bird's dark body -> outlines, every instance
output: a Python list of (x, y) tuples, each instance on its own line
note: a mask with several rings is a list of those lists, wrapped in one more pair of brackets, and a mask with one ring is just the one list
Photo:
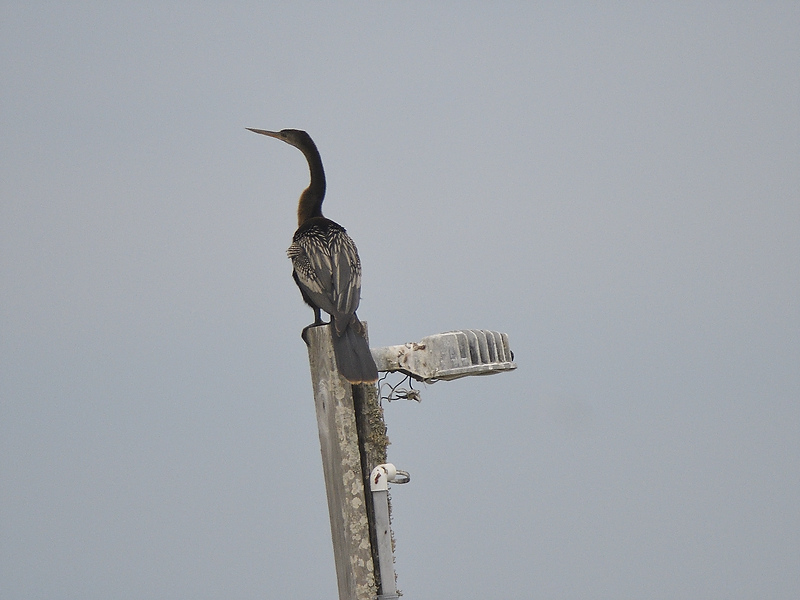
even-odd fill
[(307, 221), (297, 229), (293, 237), (293, 241), (287, 252), (293, 264), (293, 276), (306, 302), (317, 312), (321, 309), (330, 314), (337, 334), (341, 334), (352, 320), (359, 303), (361, 271), (360, 261), (355, 245), (342, 226), (324, 217), (315, 217)]
[(321, 160), (315, 145), (306, 132), (295, 130), (284, 130), (280, 132), (253, 131), (281, 139), (299, 148), (308, 160), (311, 177), (311, 185), (302, 193), (298, 206), (298, 225), (287, 253), (293, 264), (293, 277), (306, 303), (314, 309), (315, 319), (313, 325), (323, 325), (320, 310), (330, 313), (334, 352), (340, 373), (351, 383), (369, 383), (377, 380), (378, 373), (367, 344), (363, 325), (355, 315), (360, 301), (361, 265), (356, 246), (342, 226), (322, 216), (321, 207), (325, 192), (325, 178)]

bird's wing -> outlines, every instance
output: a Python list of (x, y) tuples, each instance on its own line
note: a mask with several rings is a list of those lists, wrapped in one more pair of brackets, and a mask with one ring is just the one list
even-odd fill
[(357, 308), (360, 300), (361, 268), (357, 250), (351, 238), (341, 229), (317, 230), (305, 230), (304, 235), (296, 236), (287, 253), (291, 259), (298, 281), (308, 295), (317, 306), (335, 317), (341, 318), (351, 315)]
[(357, 249), (352, 239), (342, 230), (341, 235), (336, 235), (331, 245), (332, 263), (332, 285), (334, 292), (334, 302), (341, 313), (349, 315), (355, 312), (360, 302), (361, 274), (361, 266)]

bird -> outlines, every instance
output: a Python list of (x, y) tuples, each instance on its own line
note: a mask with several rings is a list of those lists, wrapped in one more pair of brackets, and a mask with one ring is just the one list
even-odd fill
[(247, 128), (253, 132), (281, 140), (299, 149), (307, 160), (310, 173), (310, 184), (300, 195), (297, 210), (298, 226), (287, 252), (293, 266), (292, 276), (300, 291), (303, 299), (314, 311), (314, 322), (303, 330), (303, 338), (308, 327), (324, 325), (320, 311), (329, 313), (334, 353), (339, 373), (351, 384), (375, 383), (378, 378), (378, 370), (367, 343), (365, 328), (355, 313), (360, 303), (361, 275), (361, 264), (356, 245), (341, 225), (323, 216), (321, 209), (326, 190), (326, 179), (320, 154), (315, 143), (306, 131), (294, 129), (275, 131)]

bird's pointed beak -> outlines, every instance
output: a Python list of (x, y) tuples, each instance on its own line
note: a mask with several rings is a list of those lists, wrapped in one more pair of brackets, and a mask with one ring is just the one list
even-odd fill
[(252, 128), (245, 128), (253, 132), (275, 138), (281, 139), (280, 134), (279, 132), (276, 132), (258, 129)]

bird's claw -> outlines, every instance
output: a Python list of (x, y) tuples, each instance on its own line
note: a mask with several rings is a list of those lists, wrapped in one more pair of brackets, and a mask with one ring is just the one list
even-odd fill
[(307, 333), (309, 329), (320, 326), (329, 324), (320, 320), (319, 322), (315, 322), (303, 328), (301, 333), (301, 337), (308, 347), (310, 343), (307, 337)]

